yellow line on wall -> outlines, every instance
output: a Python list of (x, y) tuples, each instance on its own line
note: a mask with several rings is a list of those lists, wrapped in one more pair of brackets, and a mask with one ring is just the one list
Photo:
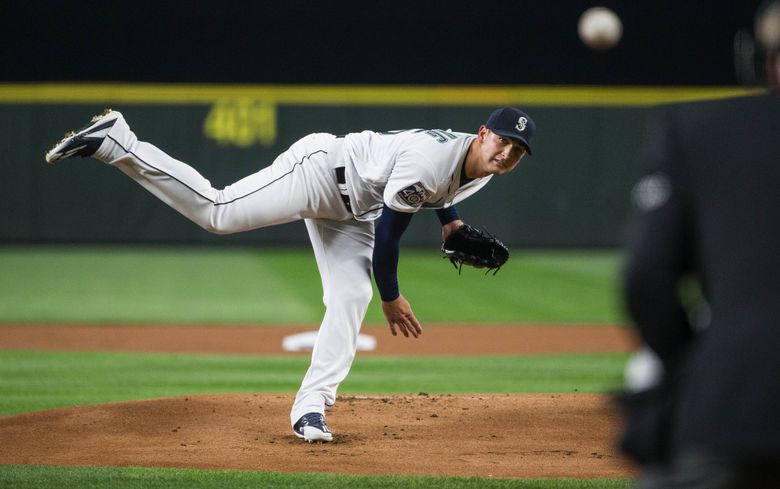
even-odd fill
[(504, 105), (535, 106), (646, 106), (664, 103), (717, 98), (760, 93), (764, 90), (733, 87), (644, 87), (520, 86), (360, 86), (338, 85), (241, 85), (94, 83), (24, 83), (20, 84), (0, 84), (0, 103), (33, 104), (101, 104), (112, 103), (135, 104), (212, 104), (218, 101), (241, 99), (255, 100), (278, 104), (350, 106), (359, 105), (435, 106), (497, 106)]

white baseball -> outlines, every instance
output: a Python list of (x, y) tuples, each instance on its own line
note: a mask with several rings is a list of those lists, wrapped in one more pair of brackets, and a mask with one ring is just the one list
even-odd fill
[(624, 384), (627, 391), (634, 392), (642, 391), (653, 387), (657, 385), (661, 382), (664, 371), (663, 363), (657, 355), (646, 346), (631, 354), (624, 368)]
[(604, 50), (612, 48), (620, 41), (622, 34), (622, 23), (619, 17), (610, 9), (603, 7), (593, 7), (583, 12), (579, 19), (578, 26), (578, 33), (582, 41), (590, 48), (600, 50)]

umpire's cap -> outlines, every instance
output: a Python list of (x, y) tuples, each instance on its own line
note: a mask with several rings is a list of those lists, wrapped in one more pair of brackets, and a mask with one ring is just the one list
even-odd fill
[(499, 135), (519, 140), (527, 149), (528, 153), (532, 154), (530, 142), (533, 137), (536, 130), (536, 124), (524, 111), (511, 107), (505, 107), (496, 110), (490, 114), (485, 126), (493, 132)]

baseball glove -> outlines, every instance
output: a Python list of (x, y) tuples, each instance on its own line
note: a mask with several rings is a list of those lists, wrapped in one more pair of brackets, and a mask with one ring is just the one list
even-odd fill
[(509, 249), (493, 235), (485, 231), (481, 231), (467, 224), (464, 224), (451, 233), (442, 245), (441, 250), (459, 272), (464, 264), (477, 268), (487, 268), (487, 274), (492, 270), (494, 275), (509, 258)]

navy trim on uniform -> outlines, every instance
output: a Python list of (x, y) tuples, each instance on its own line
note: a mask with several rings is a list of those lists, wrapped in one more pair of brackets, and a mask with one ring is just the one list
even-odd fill
[(374, 212), (381, 209), (383, 207), (381, 206), (376, 206), (378, 207), (371, 208), (364, 212), (360, 214), (356, 214), (355, 216), (357, 217), (361, 217), (372, 212)]
[(109, 135), (107, 137), (114, 141), (119, 147), (123, 149), (126, 153), (131, 154), (147, 166), (161, 173), (178, 182), (202, 198), (210, 202), (215, 206), (227, 205), (250, 196), (268, 187), (274, 183), (291, 174), (299, 166), (303, 164), (304, 160), (309, 159), (316, 154), (321, 153), (327, 155), (327, 151), (323, 150), (317, 150), (305, 156), (299, 161), (293, 164), (291, 170), (271, 181), (261, 187), (241, 196), (235, 198), (229, 201), (219, 203), (205, 196), (185, 183), (166, 172), (150, 164), (145, 160), (136, 154), (126, 149), (121, 143)]
[(471, 178), (466, 177), (466, 166), (465, 159), (464, 157), (464, 161), (461, 167), (461, 169), (459, 187), (461, 187), (469, 183), (475, 179)]
[(452, 222), (460, 219), (459, 214), (455, 205), (450, 206), (445, 208), (436, 209), (436, 213), (439, 220), (442, 225), (443, 226)]
[(372, 262), (374, 276), (382, 301), (392, 301), (400, 296), (397, 278), (397, 267), (399, 258), (400, 238), (408, 226), (414, 214), (394, 211), (385, 205), (375, 229), (375, 239)]

